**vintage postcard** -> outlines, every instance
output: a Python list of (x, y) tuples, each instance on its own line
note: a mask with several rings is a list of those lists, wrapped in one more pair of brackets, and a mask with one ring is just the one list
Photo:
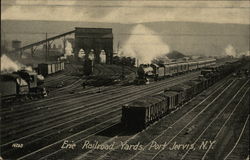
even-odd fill
[(0, 116), (0, 160), (95, 160), (249, 160), (250, 53), (250, 2), (246, 0), (95, 0), (1, 0), (1, 32), (0, 95), (1, 99)]

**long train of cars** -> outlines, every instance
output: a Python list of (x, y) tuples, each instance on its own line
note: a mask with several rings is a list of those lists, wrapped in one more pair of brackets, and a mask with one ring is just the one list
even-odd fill
[(24, 70), (19, 70), (19, 71), (11, 73), (1, 74), (0, 77), (0, 92), (1, 100), (3, 103), (8, 102), (21, 101), (27, 99), (25, 98), (43, 97), (47, 95), (46, 90), (43, 86), (44, 81), (44, 77), (40, 75), (39, 76), (36, 72)]
[(178, 107), (182, 105), (187, 101), (188, 101), (201, 92), (216, 82), (234, 71), (241, 63), (235, 62), (233, 63), (227, 63), (223, 65), (211, 66), (204, 67), (198, 79), (192, 80), (167, 88), (161, 93), (152, 96), (148, 96), (141, 98), (135, 100), (123, 105), (122, 108), (122, 114), (121, 123), (127, 128), (133, 129), (140, 130), (146, 127), (155, 121), (159, 119)]
[(172, 76), (184, 73), (195, 70), (210, 66), (215, 65), (216, 61), (215, 59), (201, 59), (203, 60), (199, 60), (187, 62), (172, 63), (166, 64), (158, 64), (160, 65), (154, 64), (141, 64), (138, 69), (137, 73), (138, 77), (135, 82), (137, 84), (145, 84), (149, 78), (156, 80), (163, 79), (163, 78)]

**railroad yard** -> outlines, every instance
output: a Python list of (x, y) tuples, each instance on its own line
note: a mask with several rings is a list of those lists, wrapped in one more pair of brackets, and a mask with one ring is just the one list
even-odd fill
[(250, 76), (249, 23), (248, 11), (250, 7), (246, 1), (214, 2), (182, 1), (173, 3), (172, 1), (106, 1), (66, 0), (62, 1), (26, 0), (2, 0), (1, 5), (2, 12), (1, 37), (0, 71), (0, 160), (188, 160), (249, 160)]
[[(36, 99), (18, 103), (9, 104), (1, 107), (1, 158), (6, 159), (85, 159), (104, 159), (108, 160), (115, 159), (143, 160), (152, 159), (191, 159), (205, 159), (209, 160), (214, 159), (245, 159), (250, 156), (248, 155), (249, 129), (249, 114), (250, 80), (245, 74), (234, 76), (232, 72), (195, 96), (191, 99), (180, 104), (173, 110), (163, 117), (159, 118), (150, 125), (141, 130), (134, 130), (128, 129), (121, 123), (122, 113), (122, 105), (143, 97), (157, 94), (163, 92), (165, 88), (198, 78), (201, 74), (201, 70), (197, 70), (174, 76), (146, 85), (132, 85), (124, 86), (119, 84), (99, 87), (90, 87), (82, 88), (83, 77), (76, 76), (79, 66), (74, 64), (66, 64), (64, 71), (46, 78), (44, 84), (49, 91), (48, 96), (42, 99)], [(94, 71), (95, 75), (115, 76), (119, 76), (121, 72), (121, 66), (111, 67), (106, 67), (106, 71), (101, 69), (102, 67), (97, 65)], [(136, 70), (127, 66), (125, 69), (126, 74), (134, 73)], [(248, 69), (250, 65), (247, 61), (242, 68)], [(59, 87), (51, 87), (60, 84), (63, 78), (63, 85)]]

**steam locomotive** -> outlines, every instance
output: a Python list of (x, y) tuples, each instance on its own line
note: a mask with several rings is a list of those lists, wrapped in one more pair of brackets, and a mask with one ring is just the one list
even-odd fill
[(165, 64), (141, 64), (138, 69), (137, 74), (138, 76), (136, 80), (135, 81), (136, 84), (147, 84), (149, 79), (157, 80), (164, 79), (162, 78), (173, 76), (187, 72), (199, 69), (210, 66), (214, 65), (216, 62), (216, 60), (214, 59), (207, 59), (205, 60), (201, 60), (186, 62), (173, 63)]
[(47, 94), (46, 90), (43, 86), (44, 81), (44, 77), (42, 75), (38, 75), (36, 72), (24, 70), (20, 70), (16, 72), (1, 74), (0, 77), (0, 87), (1, 101), (4, 103), (18, 101), (23, 101), (29, 98), (41, 98), (47, 96)]

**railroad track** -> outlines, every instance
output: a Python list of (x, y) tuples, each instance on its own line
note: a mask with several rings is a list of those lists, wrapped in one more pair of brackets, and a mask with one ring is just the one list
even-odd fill
[(65, 87), (59, 88), (60, 89), (55, 89), (55, 91), (53, 89), (52, 93), (55, 92), (60, 91), (64, 89), (62, 88), (66, 89), (70, 87), (68, 86), (72, 87), (72, 83), (76, 84), (75, 83), (79, 80), (79, 77), (71, 75), (78, 72), (79, 68), (78, 68), (79, 66), (71, 64), (67, 64), (69, 65), (65, 65), (65, 70), (63, 74), (62, 74), (47, 78), (45, 81), (45, 86), (47, 86), (49, 88), (56, 88), (54, 87), (58, 85), (58, 82), (60, 82), (64, 81), (65, 83)]
[[(130, 154), (130, 156), (134, 154), (136, 155), (136, 151), (128, 150), (129, 151), (124, 150), (120, 150), (118, 149), (122, 146), (120, 145), (118, 145), (114, 151), (105, 151), (95, 150), (91, 150), (80, 156), (76, 159), (93, 159), (95, 156), (95, 159), (111, 159), (115, 159), (119, 157), (121, 159), (126, 159), (128, 158), (127, 154)], [(121, 142), (132, 141), (136, 138), (134, 137), (142, 137), (143, 139), (147, 139), (148, 137), (148, 135), (141, 135), (139, 136), (140, 133), (129, 137), (129, 138), (122, 136), (118, 136), (113, 138), (110, 143), (112, 143), (112, 141), (114, 141), (118, 144)], [(209, 99), (213, 94), (219, 92), (217, 91), (223, 88), (223, 86), (229, 85), (227, 84), (229, 83), (225, 84), (226, 85), (221, 86), (208, 97), (206, 98)], [(130, 143), (131, 144), (136, 144), (141, 143), (146, 140), (141, 140)], [(157, 134), (151, 132), (150, 135), (152, 135), (152, 134), (156, 136)], [(170, 115), (169, 115), (163, 119), (168, 119)], [(152, 125), (154, 126), (159, 122), (155, 123)], [(174, 123), (174, 120), (173, 122), (171, 118), (171, 123)], [(150, 130), (149, 128), (144, 131)], [(97, 154), (101, 157), (98, 158)], [(115, 156), (118, 155), (121, 154), (121, 156)], [(100, 156), (100, 153), (102, 153), (102, 155)], [(167, 123), (169, 124), (169, 122), (164, 122)], [(104, 142), (102, 143), (106, 143), (108, 142)], [(185, 108), (185, 107), (186, 106), (182, 107)], [(124, 154), (124, 158), (123, 156)], [(143, 131), (142, 133), (143, 134)], [(93, 152), (95, 153), (92, 153)]]
[[(14, 119), (10, 119), (9, 121), (15, 121), (17, 122), (13, 124), (13, 123), (9, 124), (5, 121), (6, 124), (5, 128), (6, 132), (9, 132), (8, 127), (9, 125), (10, 127), (9, 128), (16, 129), (15, 126), (17, 126), (21, 128), (24, 126), (28, 126), (31, 127), (29, 124), (32, 123), (31, 121), (35, 121), (38, 117), (38, 115), (37, 114), (33, 115), (33, 112), (29, 111), (31, 112), (25, 110), (25, 112), (19, 113), (13, 115)], [(107, 104), (113, 101), (119, 101), (123, 99), (123, 98), (130, 97), (130, 93), (137, 91), (133, 89), (130, 89), (130, 92), (127, 92), (123, 94), (110, 98), (106, 98), (107, 95), (105, 94), (101, 96), (99, 95), (95, 95), (97, 96), (93, 97), (92, 101), (89, 101), (89, 104), (83, 105), (85, 106), (76, 107), (72, 109), (71, 105), (68, 106), (69, 111), (79, 110), (79, 109), (83, 107), (87, 109), (88, 105), (90, 107), (92, 106), (93, 108), (95, 104), (100, 104), (100, 103), (104, 104), (105, 103)], [(50, 106), (45, 106), (44, 109), (48, 109), (46, 108), (49, 107), (51, 108), (49, 110), (41, 111), (42, 112), (50, 112), (50, 113), (54, 110), (56, 111), (56, 115), (52, 114), (53, 115), (50, 114), (51, 117), (55, 116), (56, 117), (59, 115), (60, 111), (64, 114), (67, 112), (66, 108), (58, 105), (52, 105)], [(79, 97), (80, 100), (89, 100), (90, 97), (83, 98)], [(44, 117), (43, 113), (42, 115), (40, 116), (45, 118), (41, 120), (43, 124), (44, 122), (43, 120), (50, 117)], [(96, 101), (96, 97), (102, 98), (102, 101)], [(146, 92), (139, 89), (137, 90), (138, 94), (141, 92)], [(78, 102), (71, 104), (74, 105), (79, 104), (79, 100)], [(80, 103), (86, 103), (86, 101), (80, 101)], [(26, 115), (28, 119), (24, 119)], [(148, 88), (148, 90), (151, 90), (151, 88)], [(54, 108), (52, 108), (52, 106), (56, 107)], [(29, 123), (25, 123), (25, 121)], [(70, 101), (71, 100), (67, 101), (70, 102)], [(22, 124), (22, 126), (19, 125)]]
[[(52, 109), (55, 106), (57, 106), (55, 109), (62, 106), (58, 106), (63, 104), (72, 102), (72, 100), (73, 100), (77, 101), (70, 104), (74, 105), (80, 102), (86, 102), (86, 100), (92, 100), (96, 101), (97, 98), (101, 98), (105, 99), (107, 95), (104, 94), (114, 95), (124, 92), (126, 93), (124, 94), (132, 93), (136, 91), (139, 91), (145, 88), (153, 88), (161, 85), (167, 83), (172, 82), (183, 79), (183, 77), (188, 76), (186, 75), (183, 76), (178, 77), (171, 79), (166, 80), (168, 81), (161, 81), (161, 82), (145, 86), (136, 86), (132, 88), (129, 86), (119, 88), (115, 88), (110, 90), (102, 91), (102, 93), (95, 94), (82, 97), (85, 92), (80, 92), (80, 94), (76, 95), (68, 95), (57, 98), (54, 98), (46, 99), (32, 103), (29, 103), (24, 105), (20, 105), (13, 107), (13, 109), (9, 111), (9, 110), (6, 111), (1, 113), (1, 117), (10, 117), (14, 117), (16, 121), (17, 120), (24, 117), (16, 117), (19, 115), (26, 115), (33, 112), (33, 108), (35, 110), (39, 109), (40, 110), (44, 108), (46, 109), (48, 108)], [(194, 76), (198, 75), (198, 73), (194, 73), (190, 75), (187, 77), (192, 78), (193, 75)], [(60, 100), (65, 100), (63, 101), (60, 102)], [(111, 98), (112, 100), (112, 97), (108, 98), (110, 99)], [(78, 101), (78, 100), (82, 100), (83, 101)], [(54, 101), (58, 101), (58, 102), (54, 102)], [(75, 99), (70, 99), (73, 98)]]
[(249, 160), (249, 153), (248, 155), (249, 149), (248, 151), (249, 145), (249, 127), (246, 126), (249, 126), (249, 115), (248, 115), (245, 121), (243, 126), (240, 131), (239, 135), (236, 142), (235, 143), (228, 153), (224, 156), (224, 160), (233, 160), (240, 159)]
[[(65, 153), (64, 151), (63, 153), (63, 149), (58, 149), (60, 150), (57, 150), (48, 155), (46, 155), (42, 158), (48, 159), (46, 158), (51, 159), (56, 159), (61, 156), (67, 159), (71, 159), (71, 157), (66, 157), (64, 156), (69, 156), (71, 155), (67, 153), (68, 154), (64, 155)], [(76, 138), (79, 140), (75, 140), (74, 138), (74, 142), (78, 143), (76, 142), (80, 143), (85, 139), (83, 138), (84, 139), (80, 138)], [(117, 123), (119, 123), (120, 117), (117, 118)], [(31, 156), (32, 160), (34, 158), (39, 158), (35, 156), (36, 157)], [(52, 150), (51, 149), (51, 148), (47, 150), (47, 152)], [(35, 155), (41, 155), (41, 153), (38, 154), (37, 152)], [(72, 141), (72, 139), (66, 138), (70, 141)], [(95, 135), (101, 132), (97, 131), (99, 132), (95, 133)], [(88, 138), (90, 138), (89, 136)]]
[[(8, 149), (8, 146), (9, 148), (11, 144), (15, 142), (13, 140), (12, 142), (7, 144), (3, 146), (2, 147), (6, 146), (5, 147), (7, 146)], [(114, 105), (116, 105), (121, 104), (121, 101), (119, 101), (119, 99), (114, 102), (118, 103)], [(109, 110), (110, 111), (106, 113), (108, 113), (114, 110), (114, 108), (110, 108)], [(110, 104), (110, 101), (107, 101), (107, 104)], [(148, 90), (153, 90), (151, 89), (153, 88), (149, 88)], [(19, 140), (24, 140), (21, 138), (19, 138)], [(129, 99), (125, 99), (127, 101), (129, 101)], [(47, 133), (47, 129), (46, 132), (45, 132), (42, 134)], [(126, 101), (122, 101), (124, 104), (125, 102)], [(28, 138), (26, 137), (28, 136), (24, 137), (22, 138)], [(157, 90), (158, 91), (159, 91), (159, 87)], [(154, 90), (156, 93), (156, 89)], [(123, 96), (122, 99), (124, 99), (124, 98)], [(93, 113), (93, 112), (94, 111), (90, 112)], [(153, 91), (150, 92), (152, 93)], [(103, 114), (103, 109), (102, 112)], [(143, 96), (142, 94), (141, 96)], [(136, 96), (135, 98), (137, 98)], [(72, 121), (71, 123), (73, 123)], [(53, 125), (55, 125), (54, 123)], [(34, 136), (33, 134), (32, 136)], [(25, 142), (27, 142), (26, 140)], [(4, 149), (5, 150), (7, 148)], [(161, 85), (162, 87), (162, 84)], [(99, 107), (100, 109), (100, 106)], [(120, 111), (120, 108), (119, 109)], [(118, 109), (117, 110), (118, 112)], [(79, 118), (78, 119), (79, 121)]]
[[(192, 151), (186, 151), (181, 158), (182, 159), (195, 159), (199, 158), (203, 160), (208, 159), (223, 159), (223, 158), (219, 156), (218, 151), (219, 151), (222, 144), (219, 144), (219, 140), (220, 138), (225, 136), (225, 131), (227, 127), (233, 123), (229, 123), (230, 120), (236, 118), (235, 116), (244, 115), (240, 114), (235, 114), (238, 112), (237, 111), (241, 110), (246, 111), (246, 103), (244, 106), (242, 102), (245, 97), (246, 99), (247, 93), (249, 90), (249, 85), (248, 88), (242, 92), (238, 92), (236, 93), (240, 93), (235, 95), (220, 112), (209, 124), (207, 128), (202, 132), (194, 142), (196, 144), (201, 144), (204, 139), (208, 139), (214, 142), (215, 142), (214, 146), (210, 145), (210, 146), (206, 148), (202, 148), (202, 150)], [(216, 145), (220, 147), (216, 147), (219, 150), (215, 150)], [(237, 95), (238, 99), (235, 99)], [(240, 123), (237, 124), (240, 125)]]
[[(94, 105), (100, 103), (108, 103), (114, 99), (119, 98), (120, 101), (123, 98), (130, 97), (131, 92), (132, 93), (136, 94), (142, 92), (150, 91), (153, 88), (159, 86), (161, 86), (161, 84), (158, 84), (145, 89), (148, 89), (144, 91), (141, 91), (141, 88), (136, 89), (136, 90), (133, 88), (128, 88), (128, 89), (125, 93), (117, 95), (112, 96), (114, 97), (108, 98), (110, 95), (111, 90), (110, 92), (109, 90), (107, 94), (100, 94), (92, 96), (91, 95), (86, 97), (78, 97), (77, 99), (73, 99), (77, 102), (70, 103), (72, 101), (72, 99), (68, 100), (58, 104), (53, 104), (49, 106), (40, 107), (39, 110), (44, 109), (42, 108), (46, 109), (45, 112), (47, 111), (47, 108), (49, 108), (49, 112), (51, 112), (55, 109), (57, 113), (61, 111), (62, 109), (63, 113), (67, 112), (64, 110), (67, 108), (59, 106), (65, 103), (69, 103), (71, 104), (67, 106), (71, 111), (72, 109), (72, 105), (76, 105), (80, 103), (86, 103), (88, 99), (88, 103), (90, 103), (83, 106), (86, 108), (88, 106)], [(31, 110), (27, 110), (27, 107), (26, 109), (21, 111), (19, 110), (16, 114), (11, 113), (11, 115), (6, 114), (2, 117), (8, 117), (6, 116), (12, 117), (8, 120), (11, 121), (13, 121), (14, 120), (19, 127), (20, 125), (20, 123), (24, 125), (26, 125), (24, 119), (27, 115), (28, 116), (28, 120), (25, 120), (29, 122), (31, 121), (29, 120), (33, 120), (38, 116), (37, 114), (33, 115), (33, 112), (35, 112)], [(6, 127), (7, 126), (11, 126), (11, 128), (14, 128), (15, 126), (16, 125), (12, 123), (10, 124), (7, 123), (9, 121), (5, 121), (5, 125), (6, 124), (5, 129), (8, 129)], [(121, 92), (123, 89), (124, 88), (113, 91), (114, 93), (112, 94), (115, 94)], [(96, 101), (96, 98), (100, 98), (102, 100), (100, 101)], [(172, 80), (167, 83), (174, 81), (176, 80)], [(74, 109), (78, 109), (80, 108), (76, 108)], [(77, 100), (82, 100), (80, 101)], [(55, 115), (50, 115), (53, 116)], [(20, 120), (22, 121), (17, 121)]]
[[(242, 88), (238, 89), (236, 84), (232, 89), (227, 92), (227, 95), (222, 95), (229, 100), (230, 100), (229, 102), (225, 100), (223, 101), (220, 99), (214, 101), (215, 99), (207, 105), (206, 106), (202, 111), (197, 113), (190, 117), (186, 117), (185, 121), (187, 122), (185, 123), (178, 123), (178, 127), (176, 124), (175, 128), (171, 128), (171, 131), (166, 132), (163, 134), (157, 137), (157, 139), (152, 139), (158, 143), (163, 142), (168, 142), (166, 147), (171, 146), (176, 142), (178, 144), (192, 144), (194, 143), (201, 138), (200, 136), (204, 134), (207, 130), (209, 125), (213, 123), (213, 121), (208, 124), (204, 123), (210, 121), (210, 119), (217, 119), (222, 112), (225, 110), (221, 110), (220, 106), (226, 106), (223, 108), (225, 108), (235, 99), (236, 93), (238, 97), (239, 92), (242, 95), (241, 91), (247, 83), (246, 82), (240, 87)], [(169, 147), (168, 149), (151, 151), (147, 150), (147, 152), (143, 152), (140, 156), (136, 156), (136, 158), (155, 159), (164, 159), (168, 158), (173, 159), (190, 159), (184, 156), (188, 155), (186, 154), (192, 149), (171, 150), (170, 152)], [(201, 125), (202, 129), (195, 132), (200, 132), (195, 136), (192, 134), (185, 136), (186, 129), (190, 129), (192, 126), (198, 125), (202, 122), (205, 124)], [(191, 159), (199, 159), (202, 157), (191, 157)], [(230, 95), (232, 92), (235, 94), (234, 96)], [(215, 115), (217, 116), (214, 118), (210, 116)], [(212, 106), (213, 104), (213, 108), (209, 108)], [(197, 153), (200, 153), (200, 149), (199, 152)], [(134, 156), (132, 159), (135, 158)], [(194, 130), (196, 130), (195, 127)], [(186, 141), (189, 140), (191, 141)]]
[(75, 68), (72, 64), (68, 64), (66, 65), (65, 66), (65, 70), (59, 74), (53, 75), (50, 76), (45, 79), (45, 82), (49, 85), (54, 84), (55, 81), (67, 78), (68, 79), (70, 79), (71, 75), (71, 74), (75, 72)]
[[(146, 156), (141, 157), (137, 155), (141, 155), (141, 152), (131, 151), (132, 150), (127, 151), (127, 152), (123, 150), (123, 151), (118, 150), (112, 151), (107, 152), (98, 150), (99, 151), (92, 150), (88, 152), (78, 157), (77, 159), (97, 159), (97, 157), (100, 156), (98, 159), (116, 159), (119, 157), (119, 159), (128, 159), (128, 154), (129, 156), (134, 155), (129, 159), (147, 159), (148, 155), (148, 151), (145, 152)], [(122, 141), (125, 142), (125, 140), (132, 140), (138, 135), (134, 135), (128, 139), (122, 137), (117, 139), (116, 142)], [(132, 144), (136, 144), (139, 142), (143, 142), (143, 139), (148, 138), (150, 134), (151, 136), (153, 131), (151, 131), (151, 133), (147, 135), (139, 136), (144, 138), (140, 140), (132, 143)], [(161, 137), (164, 133), (165, 135), (168, 129), (169, 130), (169, 126), (163, 133), (156, 137), (157, 138)], [(110, 139), (105, 142), (104, 143), (108, 142), (109, 140), (111, 144), (112, 143), (114, 138), (115, 139), (118, 137), (113, 137), (113, 139)], [(219, 97), (216, 93), (217, 96), (212, 98), (217, 98), (217, 99), (221, 96), (223, 92), (219, 92)], [(172, 123), (174, 124), (178, 123), (179, 120), (178, 120), (175, 122)], [(149, 142), (153, 142), (152, 141), (152, 139), (149, 138)], [(101, 156), (100, 155), (102, 152), (106, 153)], [(170, 127), (171, 129), (173, 125), (171, 125)], [(228, 84), (224, 85), (227, 86), (228, 86)], [(189, 122), (187, 119), (186, 122)], [(157, 135), (159, 134), (155, 134), (153, 135)], [(194, 110), (193, 108), (191, 111)], [(228, 88), (229, 87), (225, 88), (228, 89)], [(209, 103), (210, 105), (212, 104), (210, 103)], [(184, 117), (180, 118), (183, 119), (183, 118)], [(145, 148), (147, 146), (146, 144)], [(199, 105), (201, 105), (200, 103)], [(166, 141), (165, 139), (164, 141)], [(151, 143), (147, 143), (149, 144)], [(118, 154), (119, 156), (117, 156)], [(71, 156), (70, 158), (72, 158)], [(225, 92), (225, 89), (224, 90)], [(95, 153), (92, 153), (93, 152)], [(157, 158), (157, 155), (156, 156)]]

